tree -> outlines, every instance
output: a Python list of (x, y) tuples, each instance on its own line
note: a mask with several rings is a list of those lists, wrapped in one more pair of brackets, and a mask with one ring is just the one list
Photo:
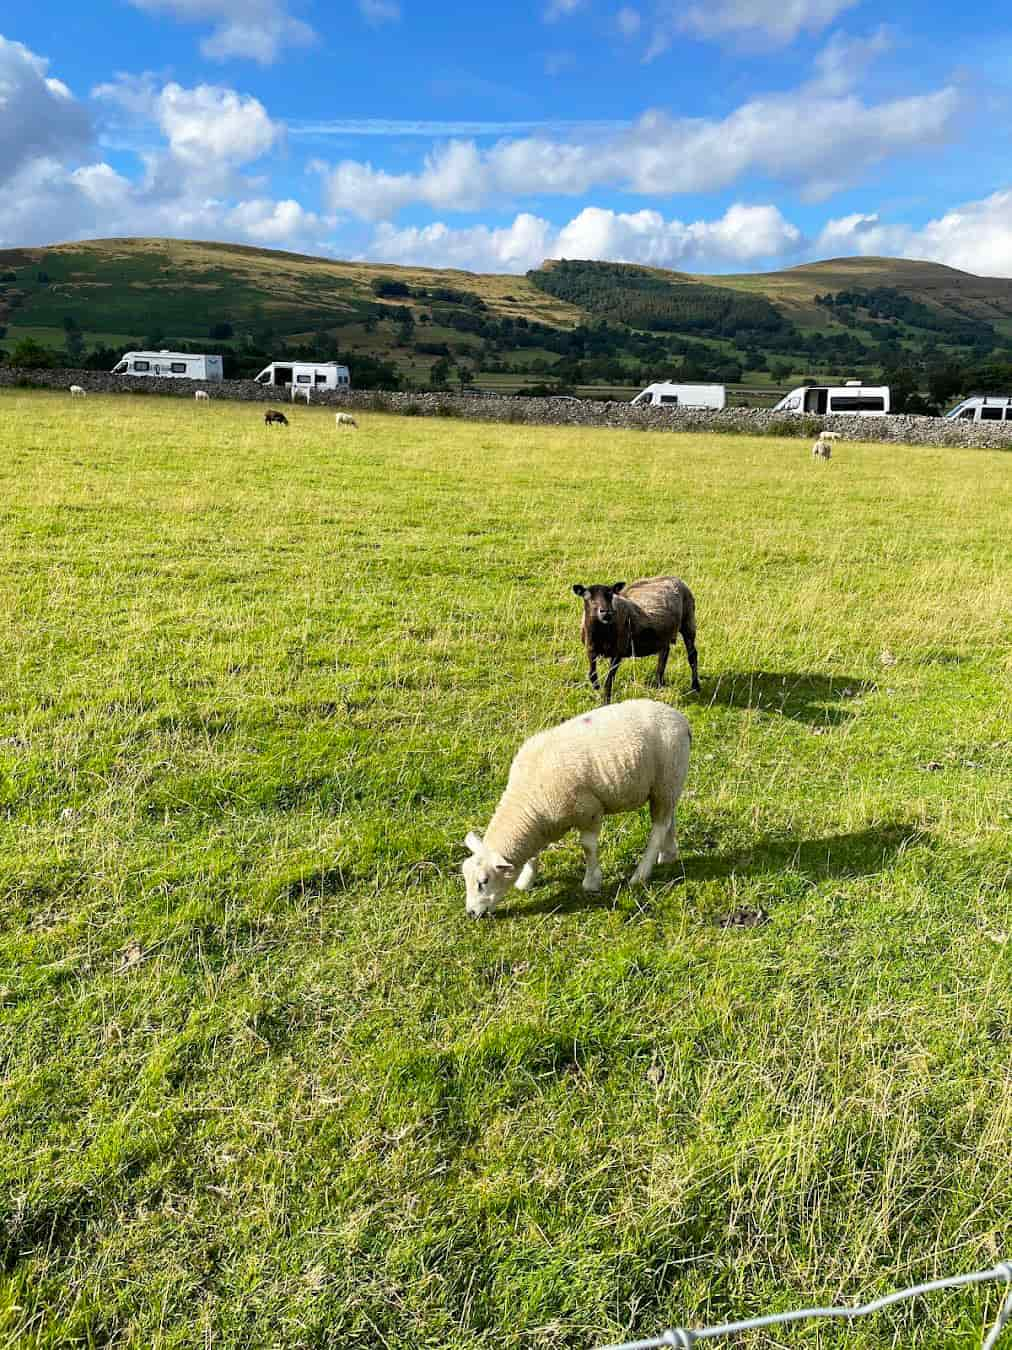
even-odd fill
[(955, 363), (950, 362), (931, 368), (928, 373), (927, 384), (931, 400), (942, 406), (963, 391), (966, 380), (966, 374), (962, 367)]
[(459, 365), (457, 371), (457, 377), (462, 391), (474, 378), (473, 373), (466, 365)]
[(79, 367), (85, 354), (85, 344), (84, 335), (76, 328), (66, 332), (64, 345), (68, 360), (72, 367)]
[(441, 358), (431, 367), (429, 378), (430, 385), (437, 388), (442, 388), (449, 384), (452, 368), (450, 361), (446, 358)]
[(211, 325), (209, 332), (209, 336), (213, 339), (221, 340), (230, 339), (233, 335), (233, 325), (225, 320)]
[(21, 340), (10, 355), (10, 365), (22, 368), (33, 368), (37, 369), (50, 368), (55, 364), (52, 353), (33, 339), (27, 338)]
[(408, 297), (412, 294), (410, 288), (405, 282), (384, 278), (375, 278), (370, 285), (376, 296), (382, 298), (391, 298)]

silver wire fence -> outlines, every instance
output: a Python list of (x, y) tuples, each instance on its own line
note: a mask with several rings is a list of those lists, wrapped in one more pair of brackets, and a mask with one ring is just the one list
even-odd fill
[[(699, 1342), (719, 1339), (766, 1327), (816, 1319), (842, 1319), (848, 1321), (871, 1314), (899, 1302), (937, 1291), (1001, 1281), (1012, 1288), (1012, 1262), (1000, 1262), (993, 1269), (926, 1282), (884, 1296), (862, 1305), (816, 1307), (763, 1316), (711, 1327), (691, 1329), (683, 1328), (669, 1329), (653, 1337), (603, 1346), (599, 1350), (663, 1350), (667, 1347), (674, 1347), (678, 1350), (690, 1350)], [(1008, 1292), (996, 1319), (983, 1342), (982, 1350), (992, 1350), (1003, 1330), (1012, 1318), (1012, 1292)]]

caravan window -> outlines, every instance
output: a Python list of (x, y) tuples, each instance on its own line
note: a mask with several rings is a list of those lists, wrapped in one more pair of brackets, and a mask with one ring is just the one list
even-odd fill
[(338, 378), (338, 383), (346, 386), (349, 382), (349, 377), (346, 375), (340, 375)]
[(295, 378), (297, 384), (307, 384), (311, 383), (312, 379), (311, 375), (305, 374), (297, 374)]
[(326, 373), (316, 372), (315, 377), (315, 383), (318, 385), (325, 385), (327, 381)]
[(668, 395), (661, 394), (659, 400), (660, 403), (666, 405), (677, 405), (679, 401), (678, 396)]
[(187, 362), (172, 362), (170, 365), (170, 372), (176, 374), (185, 374), (187, 371)]
[(150, 363), (146, 360), (138, 359), (134, 361), (133, 366), (134, 371), (148, 371), (150, 368)]
[(989, 406), (982, 406), (980, 410), (981, 420), (1002, 420), (1003, 409), (1001, 407)]
[(976, 412), (975, 407), (971, 407), (964, 410), (958, 414), (958, 420), (974, 420)]
[(852, 396), (835, 396), (832, 400), (831, 407), (833, 412), (885, 412), (884, 398), (880, 396), (854, 395)]

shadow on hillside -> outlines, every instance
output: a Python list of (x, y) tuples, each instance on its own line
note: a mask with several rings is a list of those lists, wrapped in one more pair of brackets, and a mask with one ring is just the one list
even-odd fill
[(745, 709), (760, 709), (813, 725), (836, 726), (848, 721), (855, 715), (848, 703), (877, 688), (873, 683), (845, 675), (827, 675), (811, 672), (729, 671), (718, 675), (714, 681), (704, 681), (704, 690), (699, 696), (699, 703)]
[[(917, 825), (896, 822), (844, 834), (805, 840), (775, 837), (758, 842), (754, 847), (721, 854), (688, 850), (678, 863), (657, 867), (649, 887), (635, 890), (649, 904), (650, 887), (683, 881), (687, 883), (760, 876), (786, 871), (815, 883), (831, 878), (852, 878), (876, 875), (911, 843), (924, 837)], [(613, 907), (620, 886), (611, 882), (600, 895), (586, 894), (581, 890), (579, 869), (570, 879), (541, 882), (528, 904), (516, 896), (497, 918), (523, 918), (544, 914), (563, 914)]]

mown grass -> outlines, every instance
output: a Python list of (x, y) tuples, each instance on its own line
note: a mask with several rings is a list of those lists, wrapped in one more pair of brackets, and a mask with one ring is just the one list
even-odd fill
[[(986, 452), (844, 445), (822, 466), (801, 442), (528, 428), (363, 414), (359, 433), (338, 435), (328, 412), (293, 408), (290, 430), (265, 430), (256, 408), (16, 392), (3, 395), (0, 425), (0, 1137), (0, 1343), (23, 1346), (589, 1347), (614, 1337), (874, 1292), (1007, 1257), (1012, 1163), (1010, 824), (1009, 457)], [(694, 728), (693, 764), (680, 818), (684, 865), (628, 888), (646, 820), (619, 817), (604, 832), (605, 894), (585, 897), (575, 840), (549, 855), (542, 884), (483, 925), (464, 918), (460, 839), (487, 821), (520, 738), (588, 705), (571, 582), (681, 572), (697, 592), (703, 694), (691, 697), (681, 653), (663, 697), (684, 708)], [(972, 1345), (995, 1289), (899, 1309), (850, 1328), (808, 1326), (753, 1345)], [(622, 668), (616, 695), (648, 694), (652, 661)]]

